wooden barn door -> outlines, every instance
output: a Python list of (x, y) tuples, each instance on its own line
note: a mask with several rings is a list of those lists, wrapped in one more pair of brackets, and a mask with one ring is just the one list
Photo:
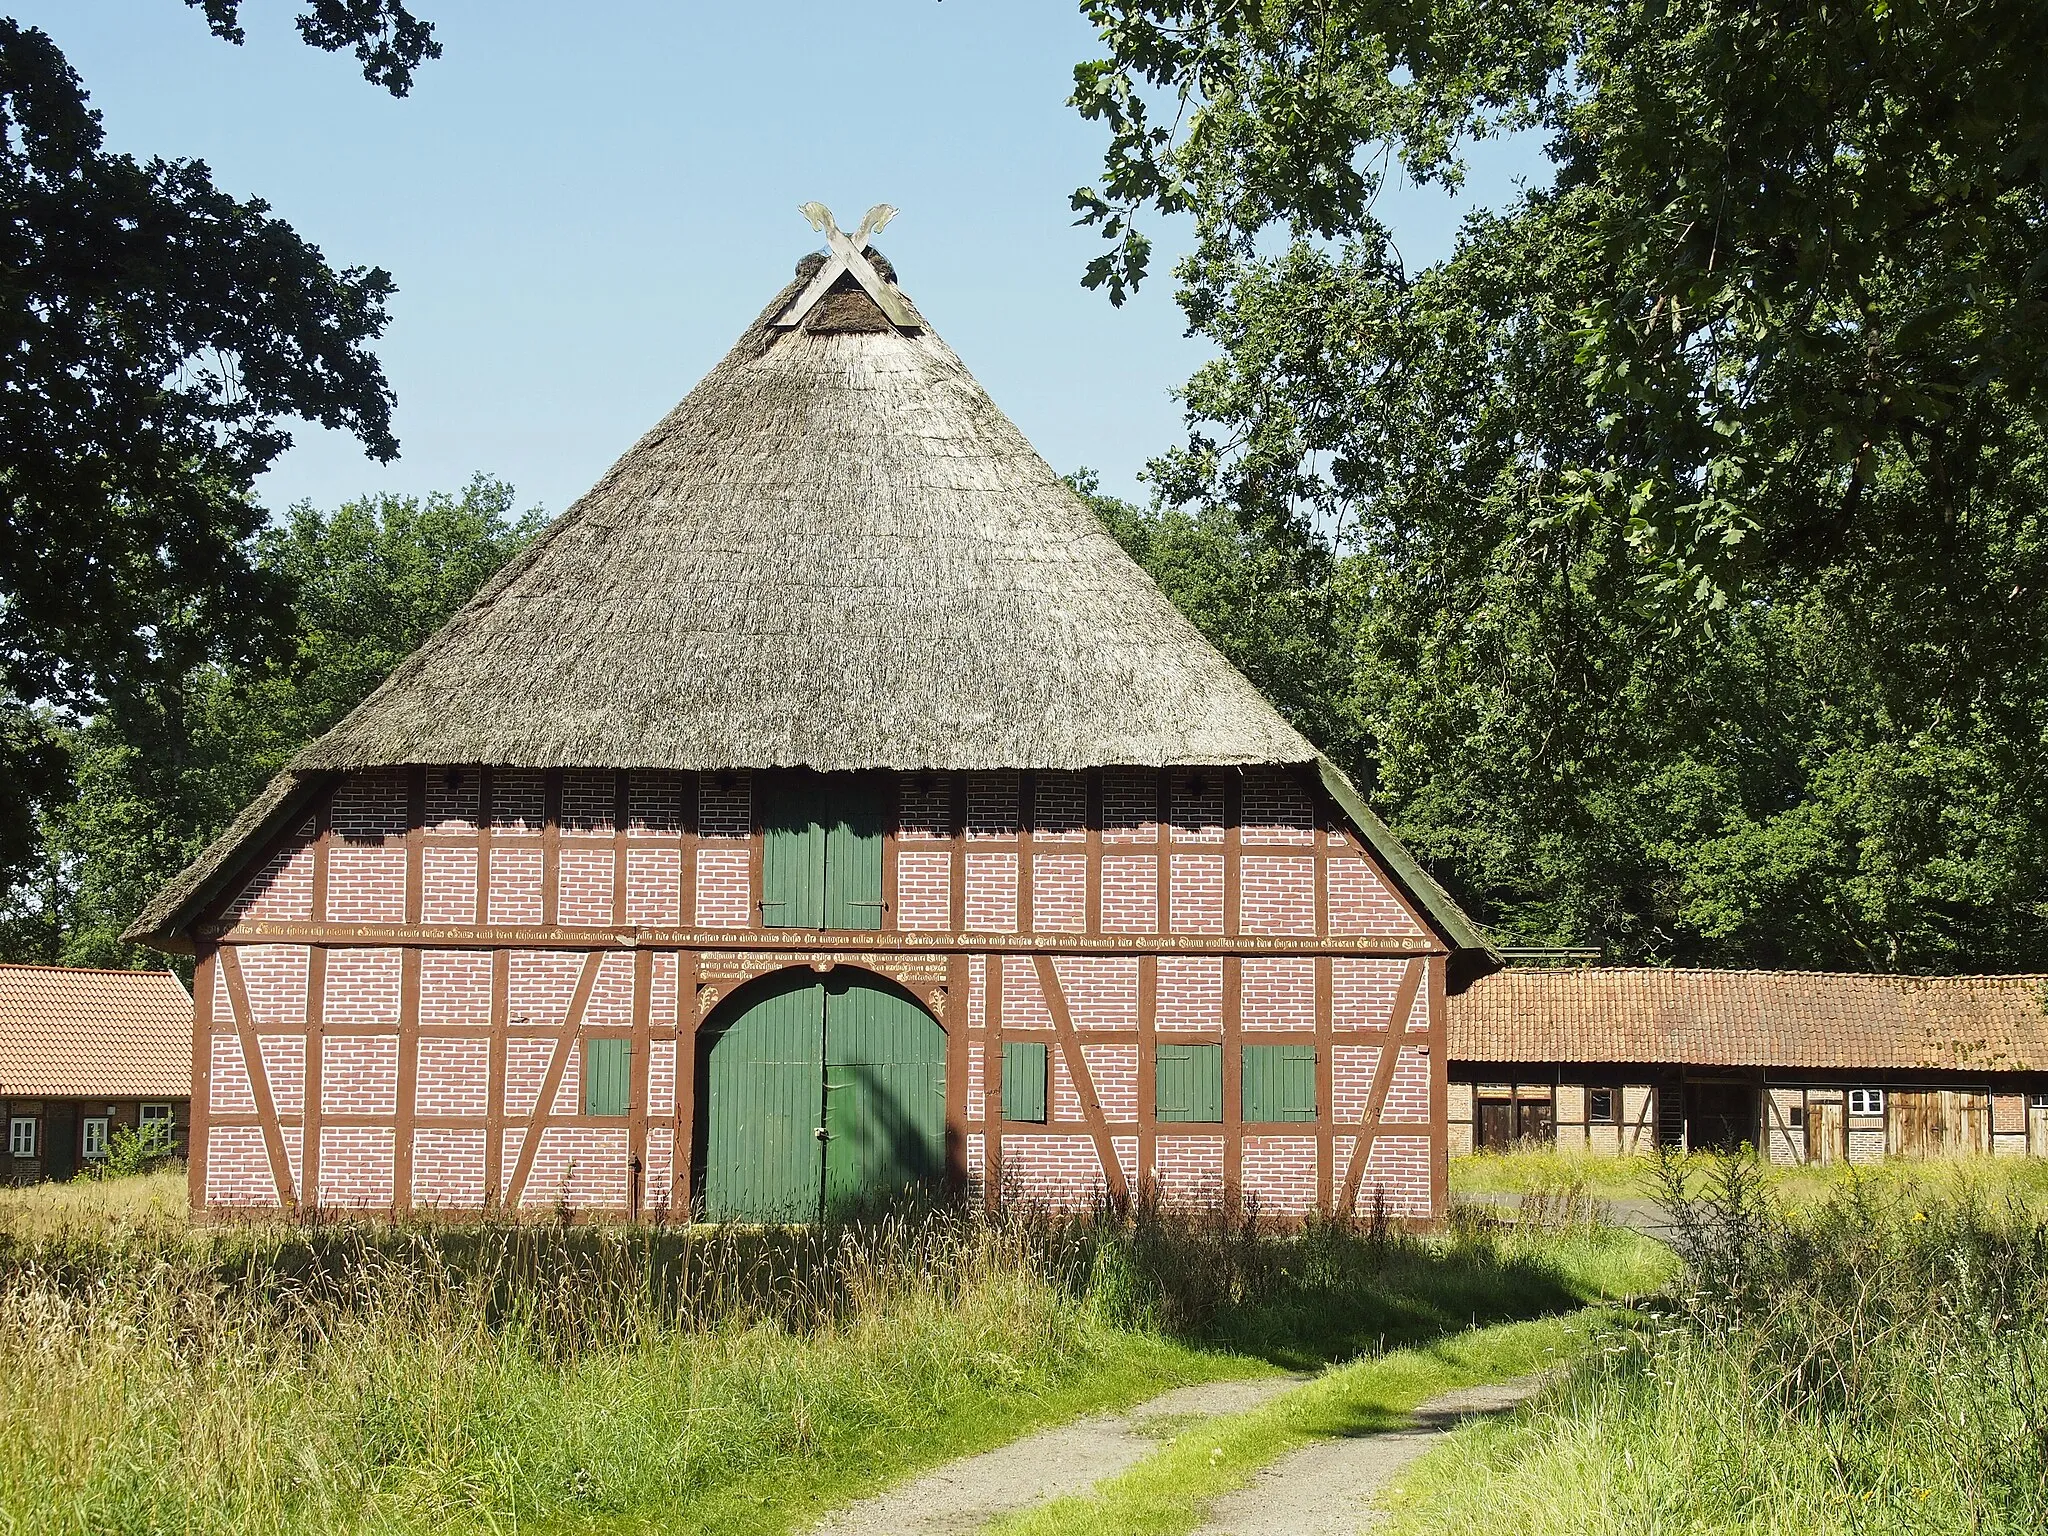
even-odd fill
[(932, 1017), (905, 996), (836, 971), (825, 987), (825, 1200), (828, 1208), (840, 1208), (941, 1178), (944, 1171), (946, 1048), (944, 1032)]
[(1516, 1140), (1525, 1144), (1550, 1144), (1555, 1142), (1554, 1106), (1550, 1100), (1520, 1100), (1516, 1106)]
[(1931, 1157), (1962, 1153), (1983, 1153), (1991, 1151), (1988, 1094), (1982, 1090), (1892, 1090), (1887, 1101), (1887, 1150), (1891, 1155), (1905, 1157)]
[(842, 969), (822, 978), (801, 970), (748, 993), (739, 1012), (713, 1038), (706, 1069), (705, 1211), (710, 1220), (789, 1222), (816, 1220), (827, 1208), (853, 1204), (944, 1175), (945, 1036), (938, 1024), (904, 994), (872, 978)]
[(822, 1153), (818, 1132), (822, 1122), (823, 1042), (823, 988), (805, 972), (759, 995), (714, 1039), (709, 1058), (704, 1204), (708, 1219), (789, 1222), (811, 1221), (818, 1214)]
[(1829, 1164), (1844, 1160), (1847, 1154), (1847, 1127), (1844, 1103), (1839, 1100), (1809, 1101), (1806, 1106), (1806, 1159), (1811, 1164)]
[(1512, 1146), (1516, 1133), (1514, 1100), (1490, 1098), (1479, 1100), (1478, 1131), (1478, 1144), (1480, 1149), (1490, 1151), (1506, 1151)]

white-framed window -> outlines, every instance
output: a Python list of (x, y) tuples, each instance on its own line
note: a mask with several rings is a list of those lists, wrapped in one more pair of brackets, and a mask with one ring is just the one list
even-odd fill
[(103, 1116), (86, 1118), (81, 1121), (82, 1137), (81, 1154), (88, 1159), (97, 1159), (105, 1156), (108, 1149), (109, 1118)]
[(1596, 1123), (1611, 1123), (1614, 1119), (1614, 1090), (1610, 1087), (1590, 1087), (1587, 1096), (1589, 1121)]
[(2037, 1093), (2029, 1094), (2029, 1108), (2039, 1110), (2048, 1110), (2048, 1093)]
[(1788, 1107), (1787, 1116), (1788, 1129), (1796, 1130), (1803, 1129), (1805, 1125), (1805, 1109), (1803, 1104), (1794, 1104)]
[(1870, 1117), (1883, 1115), (1885, 1108), (1885, 1097), (1884, 1090), (1873, 1088), (1853, 1088), (1848, 1091), (1848, 1113), (1852, 1116)]
[(16, 1157), (34, 1157), (37, 1150), (37, 1119), (32, 1116), (12, 1116), (10, 1120), (10, 1153)]
[(144, 1103), (139, 1106), (138, 1125), (139, 1132), (146, 1137), (153, 1137), (168, 1146), (171, 1140), (174, 1118), (174, 1105), (167, 1103)]

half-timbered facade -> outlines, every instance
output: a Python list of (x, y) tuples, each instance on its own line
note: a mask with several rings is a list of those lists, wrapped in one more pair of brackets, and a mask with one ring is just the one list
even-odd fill
[(1972, 1154), (2048, 1155), (2048, 978), (2036, 975), (1917, 977), (1876, 974), (1617, 967), (1573, 969), (1511, 968), (1487, 977), (1457, 998), (1449, 1011), (1449, 1132), (1452, 1152), (1499, 1151), (1527, 1142), (1602, 1153), (1754, 1148), (1776, 1163), (1796, 1164)]
[(836, 1202), (924, 1182), (1066, 1204), (1154, 1192), (1166, 1200), (1433, 1216), (1444, 1201), (1445, 995), (1496, 962), (1468, 922), (1332, 768), (1165, 602), (938, 343), (867, 244), (828, 230), (834, 256), (811, 259), (709, 380), (353, 716), (314, 744), (135, 925), (136, 936), (198, 953), (191, 1168), (195, 1207), (550, 1208), (625, 1214), (805, 1220)]

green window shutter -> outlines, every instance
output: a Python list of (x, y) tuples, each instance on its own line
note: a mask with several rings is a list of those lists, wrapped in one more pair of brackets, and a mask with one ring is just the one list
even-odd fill
[(1160, 1042), (1155, 1048), (1155, 1114), (1160, 1121), (1219, 1123), (1222, 1118), (1222, 1046), (1218, 1044), (1187, 1044)]
[(1044, 1123), (1047, 1119), (1048, 1046), (1043, 1042), (1005, 1041), (1003, 1047), (1002, 1076), (1002, 1118), (1007, 1121)]
[(584, 1088), (585, 1114), (592, 1116), (620, 1116), (627, 1113), (630, 1077), (630, 1041), (616, 1037), (595, 1037), (584, 1041)]
[(816, 928), (825, 927), (826, 847), (824, 786), (817, 775), (799, 772), (761, 774), (761, 816), (764, 837), (763, 858), (762, 923), (765, 927)]
[(823, 927), (836, 930), (879, 930), (883, 925), (883, 830), (886, 813), (886, 788), (879, 775), (832, 775), (826, 798)]
[(1248, 1123), (1314, 1121), (1317, 1117), (1315, 1048), (1308, 1045), (1246, 1045), (1242, 1051), (1241, 1118)]

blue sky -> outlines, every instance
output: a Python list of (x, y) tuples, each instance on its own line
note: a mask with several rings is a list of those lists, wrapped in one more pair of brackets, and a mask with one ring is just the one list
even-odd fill
[[(258, 490), (270, 506), (457, 488), (476, 470), (511, 481), (522, 503), (560, 512), (703, 375), (817, 241), (795, 207), (815, 197), (851, 228), (872, 202), (891, 201), (902, 213), (880, 242), (921, 309), (1057, 470), (1094, 466), (1109, 489), (1142, 498), (1138, 471), (1182, 431), (1172, 391), (1203, 358), (1159, 277), (1121, 310), (1078, 285), (1097, 238), (1072, 226), (1067, 194), (1096, 174), (1102, 135), (1064, 105), (1074, 63), (1092, 54), (1093, 36), (1075, 6), (1052, 0), (872, 0), (717, 7), (635, 0), (416, 0), (445, 45), (403, 101), (365, 83), (350, 56), (320, 54), (296, 40), (293, 0), (245, 0), (246, 47), (221, 44), (180, 0), (10, 0), (1, 10), (51, 33), (80, 74), (117, 150), (206, 160), (224, 190), (262, 198), (338, 264), (384, 266), (398, 283), (392, 323), (378, 350), (397, 395), (401, 459), (378, 467), (349, 439), (307, 427)], [(1443, 254), (1462, 211), (1539, 169), (1531, 147), (1489, 155), (1460, 202), (1409, 192), (1388, 201), (1410, 263)]]

